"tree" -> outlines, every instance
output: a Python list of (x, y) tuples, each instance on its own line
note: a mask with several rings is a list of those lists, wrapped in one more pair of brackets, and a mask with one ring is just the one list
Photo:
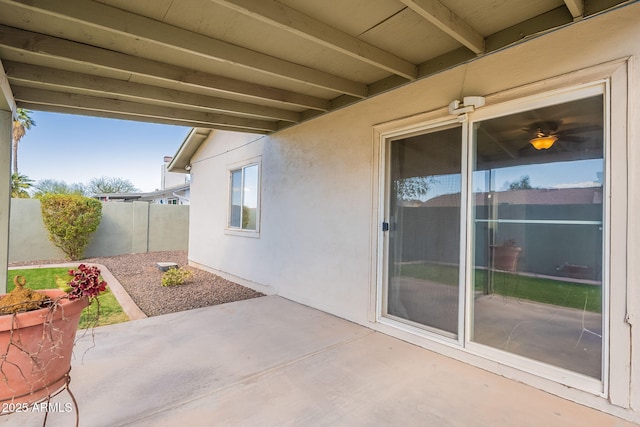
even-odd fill
[(102, 203), (94, 199), (78, 195), (58, 194), (46, 194), (40, 198), (43, 221), (49, 233), (50, 240), (63, 251), (72, 260), (80, 259), (89, 241), (91, 235), (99, 226), (102, 215)]
[(137, 192), (138, 190), (130, 180), (117, 177), (104, 177), (94, 178), (90, 180), (87, 186), (87, 194), (93, 195), (105, 193), (107, 194), (126, 193)]
[(394, 181), (394, 189), (397, 195), (397, 199), (405, 201), (413, 200), (417, 200), (427, 195), (427, 192), (436, 181), (434, 177), (417, 176), (417, 177), (402, 178)]
[(15, 173), (13, 173), (11, 177), (11, 198), (31, 198), (27, 190), (32, 187), (33, 180), (29, 179), (26, 175)]
[(530, 177), (527, 175), (523, 176), (521, 176), (521, 178), (517, 181), (513, 181), (515, 182), (508, 183), (508, 189), (511, 190), (522, 190), (533, 189), (530, 182)]
[(68, 184), (64, 181), (51, 179), (45, 179), (39, 181), (33, 186), (36, 190), (33, 195), (36, 198), (40, 198), (47, 194), (66, 194), (85, 195), (86, 191), (83, 184), (77, 183)]
[(35, 121), (30, 116), (31, 111), (26, 109), (17, 108), (16, 117), (13, 121), (12, 130), (12, 135), (13, 143), (12, 147), (13, 167), (13, 173), (18, 174), (18, 144), (25, 135), (27, 130), (31, 129), (31, 127), (36, 125)]

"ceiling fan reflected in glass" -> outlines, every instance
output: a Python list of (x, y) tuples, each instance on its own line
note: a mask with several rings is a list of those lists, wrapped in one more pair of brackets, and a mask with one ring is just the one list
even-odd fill
[(557, 135), (558, 131), (559, 123), (551, 121), (545, 122), (538, 122), (531, 125), (527, 130), (532, 137), (528, 142), (537, 150), (546, 150), (552, 147), (557, 140), (559, 139)]
[(537, 150), (550, 149), (558, 139), (555, 135), (545, 135), (543, 131), (538, 131), (535, 137), (529, 140), (530, 144)]
[(523, 129), (530, 137), (528, 147), (532, 147), (538, 150), (548, 150), (557, 143), (562, 145), (562, 150), (573, 150), (568, 144), (582, 144), (589, 141), (596, 141), (602, 134), (602, 128), (601, 124), (593, 123), (573, 123), (572, 125), (564, 124), (560, 121), (538, 121)]

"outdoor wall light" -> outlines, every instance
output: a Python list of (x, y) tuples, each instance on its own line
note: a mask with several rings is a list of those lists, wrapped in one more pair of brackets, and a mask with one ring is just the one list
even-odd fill
[(190, 171), (192, 167), (190, 166), (192, 165), (188, 164), (183, 168), (187, 171)]
[(452, 115), (457, 114), (459, 115), (475, 111), (475, 109), (479, 108), (485, 105), (485, 98), (480, 96), (468, 96), (463, 98), (462, 102), (458, 100), (455, 100), (450, 103), (448, 107), (448, 112)]
[(536, 150), (548, 149), (559, 139), (553, 135), (544, 136), (546, 135), (540, 135), (536, 137), (531, 139), (530, 138), (530, 142)]

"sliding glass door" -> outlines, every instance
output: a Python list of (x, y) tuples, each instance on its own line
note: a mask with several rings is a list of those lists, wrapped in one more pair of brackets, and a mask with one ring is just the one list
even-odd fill
[(385, 236), (381, 316), (427, 336), (450, 338), (451, 343), (512, 365), (566, 371), (601, 382), (604, 371), (607, 267), (606, 260), (606, 94), (604, 85), (595, 85), (575, 91), (519, 103), (510, 111), (507, 106), (469, 115), (468, 122), (436, 126), (394, 134), (384, 141), (386, 161)]
[[(473, 218), (473, 298), (471, 339), (475, 342), (600, 379), (602, 359), (604, 150), (603, 125), (603, 95), (585, 98), (476, 122), (473, 126), (473, 165), (471, 211)], [(516, 137), (523, 129), (527, 130), (529, 140), (521, 141)], [(553, 144), (548, 148), (536, 148), (532, 143)]]
[(389, 230), (387, 315), (426, 329), (454, 337), (458, 335), (458, 310), (459, 306), (460, 252), (461, 138), (461, 125), (447, 128), (435, 129), (423, 133), (390, 141)]

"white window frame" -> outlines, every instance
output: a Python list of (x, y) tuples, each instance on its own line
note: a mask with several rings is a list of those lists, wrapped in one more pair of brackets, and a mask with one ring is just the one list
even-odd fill
[[(262, 171), (261, 162), (261, 158), (257, 157), (241, 162), (232, 164), (227, 166), (228, 185), (227, 210), (227, 214), (225, 230), (225, 234), (246, 237), (258, 238), (260, 235), (261, 198), (261, 177)], [(255, 229), (243, 229), (241, 225), (238, 227), (231, 226), (231, 216), (233, 191), (232, 186), (232, 173), (241, 171), (242, 182), (241, 185), (241, 209), (242, 209), (244, 198), (244, 181), (246, 168), (257, 166), (257, 180), (256, 184), (257, 188), (256, 226)]]
[[(404, 135), (443, 125), (452, 119), (446, 108), (377, 125), (373, 127), (375, 169), (373, 176), (374, 188), (372, 234), (377, 237), (377, 244), (372, 247), (372, 277), (370, 299), (369, 319), (376, 329), (433, 350), (522, 381), (535, 384), (539, 388), (586, 402), (591, 402), (594, 396), (607, 398), (611, 403), (628, 408), (630, 399), (628, 371), (624, 367), (631, 363), (631, 343), (626, 322), (628, 288), (627, 237), (629, 200), (625, 199), (633, 173), (627, 166), (628, 135), (627, 126), (629, 102), (627, 93), (628, 73), (633, 70), (633, 61), (625, 58), (502, 92), (486, 97), (487, 105), (468, 116), (471, 122), (501, 115), (498, 110), (506, 106), (511, 108), (502, 114), (509, 114), (521, 108), (530, 109), (535, 99), (555, 98), (554, 103), (560, 103), (558, 96), (567, 95), (595, 85), (605, 85), (605, 200), (603, 252), (605, 273), (603, 277), (603, 369), (601, 381), (583, 376), (570, 371), (518, 357), (496, 359), (493, 355), (469, 346), (469, 324), (471, 317), (468, 313), (470, 273), (467, 268), (469, 253), (465, 253), (464, 261), (466, 290), (463, 303), (465, 320), (458, 340), (451, 340), (385, 317), (384, 312), (387, 248), (387, 235), (380, 225), (387, 220), (386, 213), (388, 172), (388, 141)], [(461, 227), (466, 252), (470, 251), (470, 217), (468, 213), (470, 200), (470, 149), (471, 126), (466, 126), (463, 147), (463, 169), (466, 174), (462, 190), (467, 196), (463, 201), (463, 215), (465, 223)]]

